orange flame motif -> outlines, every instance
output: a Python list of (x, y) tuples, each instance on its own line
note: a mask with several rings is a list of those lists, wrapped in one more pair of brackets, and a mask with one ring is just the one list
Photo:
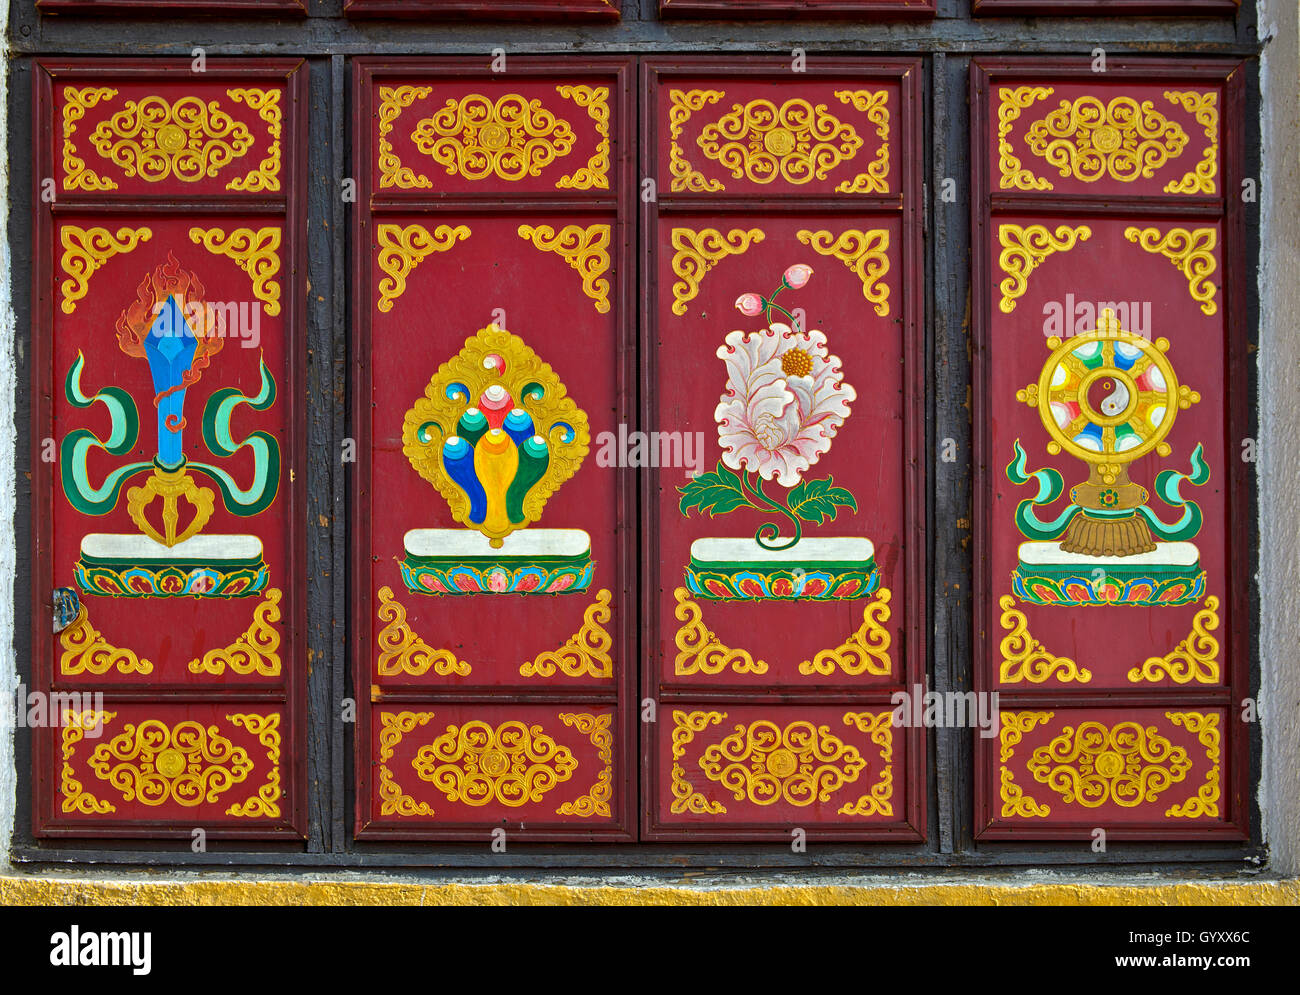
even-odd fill
[[(119, 346), (126, 355), (145, 358), (144, 341), (157, 318), (160, 306), (170, 298), (177, 298), (183, 315), (196, 339), (196, 348), (190, 369), (182, 373), (182, 381), (155, 396), (154, 405), (173, 392), (186, 389), (199, 381), (202, 372), (224, 345), (224, 314), (220, 309), (208, 308), (204, 299), (204, 287), (196, 274), (183, 268), (169, 250), (167, 261), (145, 276), (137, 287), (137, 300), (123, 310), (116, 323)], [(185, 420), (170, 418), (166, 427), (174, 433), (184, 429)]]

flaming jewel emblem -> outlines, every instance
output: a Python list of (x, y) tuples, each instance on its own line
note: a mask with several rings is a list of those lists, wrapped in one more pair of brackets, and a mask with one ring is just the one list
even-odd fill
[(491, 324), (467, 340), (458, 355), (440, 366), (422, 396), (406, 414), (403, 429), (403, 451), (417, 472), (437, 489), (447, 502), (454, 520), (486, 536), (493, 548), (501, 548), (507, 535), (539, 520), (548, 499), (577, 471), (588, 452), (590, 439), (587, 417), (571, 398), (557, 376), (520, 337)]

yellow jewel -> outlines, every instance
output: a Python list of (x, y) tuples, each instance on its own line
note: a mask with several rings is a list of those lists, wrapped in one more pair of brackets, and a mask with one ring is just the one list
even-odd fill
[[(169, 472), (155, 466), (153, 475), (147, 478), (143, 486), (131, 486), (127, 491), (126, 509), (131, 519), (144, 535), (170, 548), (199, 533), (214, 511), (215, 493), (209, 488), (197, 485), (184, 468)], [(164, 531), (160, 534), (143, 512), (156, 498), (161, 498)], [(182, 497), (191, 506), (193, 515), (186, 527), (178, 533), (179, 501)]]

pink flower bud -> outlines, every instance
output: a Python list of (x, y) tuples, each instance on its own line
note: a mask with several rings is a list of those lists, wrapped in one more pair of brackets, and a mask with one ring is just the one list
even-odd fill
[(795, 264), (788, 268), (784, 274), (784, 281), (790, 289), (799, 289), (806, 285), (811, 276), (813, 271), (811, 267), (803, 264)]
[(743, 314), (750, 317), (755, 317), (761, 315), (764, 309), (762, 299), (759, 295), (752, 293), (746, 293), (737, 298), (734, 306)]

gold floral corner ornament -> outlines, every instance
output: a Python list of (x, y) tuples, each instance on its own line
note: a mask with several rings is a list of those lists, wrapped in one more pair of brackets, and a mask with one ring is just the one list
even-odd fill
[(1218, 656), (1220, 647), (1218, 641), (1209, 633), (1219, 627), (1218, 597), (1206, 597), (1205, 606), (1195, 614), (1191, 632), (1174, 650), (1162, 657), (1153, 656), (1128, 671), (1127, 678), (1130, 682), (1157, 681), (1167, 678), (1178, 684), (1186, 684), (1194, 681), (1201, 684), (1219, 683), (1221, 672)]
[(610, 818), (612, 793), (612, 757), (613, 739), (611, 729), (612, 715), (607, 713), (599, 715), (588, 713), (559, 713), (558, 718), (566, 725), (589, 737), (591, 744), (598, 750), (598, 758), (602, 765), (596, 781), (587, 793), (571, 801), (562, 803), (557, 809), (557, 814), (588, 818), (594, 816)]
[(859, 713), (847, 712), (843, 717), (844, 724), (853, 726), (868, 736), (873, 743), (879, 747), (879, 754), (882, 767), (880, 775), (868, 792), (852, 803), (846, 803), (837, 810), (837, 814), (866, 817), (877, 815), (892, 817), (894, 813), (892, 804), (893, 782), (893, 734), (892, 711), (878, 713), (863, 712)]
[(62, 91), (64, 103), (62, 113), (62, 144), (63, 190), (107, 191), (117, 189), (117, 183), (111, 179), (102, 177), (87, 165), (77, 151), (74, 139), (77, 122), (84, 118), (87, 111), (101, 102), (115, 97), (118, 91), (108, 87), (83, 87), (65, 86)]
[(1201, 161), (1179, 180), (1168, 182), (1163, 189), (1168, 193), (1215, 195), (1217, 190), (1216, 181), (1219, 128), (1216, 91), (1164, 91), (1164, 97), (1193, 115), (1198, 123), (1204, 128), (1207, 142)]
[[(891, 636), (885, 625), (890, 617), (890, 591), (882, 588), (863, 609), (863, 624), (838, 646), (820, 651), (810, 659), (800, 662), (797, 669), (804, 676), (832, 676), (838, 671), (850, 676), (888, 676), (894, 671), (890, 654)], [(673, 672), (678, 676), (715, 675), (729, 669), (736, 674), (765, 675), (771, 668), (766, 661), (754, 657), (747, 649), (730, 647), (722, 643), (704, 623), (702, 610), (686, 588), (680, 587), (673, 592), (676, 601), (675, 616), (681, 624), (675, 635), (676, 653)]]
[(1217, 230), (1212, 227), (1189, 229), (1175, 226), (1162, 234), (1156, 227), (1142, 228), (1131, 226), (1125, 229), (1124, 237), (1148, 252), (1165, 256), (1186, 278), (1190, 295), (1199, 305), (1204, 314), (1211, 316), (1218, 312), (1215, 298), (1218, 288), (1210, 279), (1217, 267), (1215, 252), (1217, 244)]
[(275, 192), (280, 190), (282, 121), (281, 94), (280, 89), (232, 88), (226, 91), (233, 101), (245, 103), (259, 114), (260, 118), (266, 123), (270, 141), (263, 159), (255, 168), (243, 177), (234, 179), (227, 184), (225, 189), (251, 193), (262, 192)]
[(1093, 231), (1086, 224), (1075, 227), (1060, 224), (1053, 233), (1045, 225), (1028, 225), (1000, 224), (998, 229), (999, 239), (1002, 250), (999, 256), (999, 264), (1006, 275), (999, 284), (1002, 295), (999, 305), (1001, 312), (1009, 314), (1015, 310), (1017, 299), (1026, 292), (1030, 275), (1052, 253), (1069, 251), (1079, 242), (1089, 239)]
[(193, 227), (188, 230), (192, 242), (201, 245), (211, 253), (229, 258), (251, 278), (254, 296), (265, 305), (266, 315), (274, 317), (280, 313), (281, 287), (276, 277), (282, 267), (279, 253), (281, 242), (281, 230), (277, 225), (258, 229), (243, 227), (234, 228), (228, 233), (220, 227), (207, 228)]
[(1220, 812), (1219, 805), (1221, 794), (1219, 714), (1210, 713), (1189, 712), (1167, 712), (1166, 716), (1174, 724), (1180, 726), (1197, 735), (1199, 743), (1205, 748), (1207, 761), (1211, 764), (1204, 783), (1195, 794), (1184, 802), (1170, 807), (1164, 813), (1167, 818), (1185, 818), (1218, 817)]
[(701, 130), (696, 143), (705, 156), (729, 170), (734, 179), (744, 178), (762, 186), (780, 178), (796, 186), (823, 179), (833, 170), (856, 155), (865, 142), (851, 125), (841, 121), (829, 112), (825, 104), (814, 105), (802, 98), (789, 98), (779, 106), (764, 97), (735, 105), (731, 111)]
[(1062, 100), (1058, 108), (1030, 126), (1025, 133), (1025, 147), (1058, 169), (1062, 177), (1071, 177), (1089, 184), (1108, 176), (1114, 180), (1127, 183), (1150, 177), (1169, 160), (1179, 157), (1190, 139), (1178, 123), (1164, 117), (1149, 100), (1140, 103), (1132, 97), (1118, 95), (1105, 103), (1095, 96), (1085, 95), (1073, 100)]
[(605, 626), (611, 619), (611, 592), (605, 588), (597, 592), (596, 600), (585, 609), (582, 627), (557, 650), (544, 652), (519, 667), (519, 674), (525, 677), (551, 677), (558, 671), (566, 677), (588, 677), (611, 679), (613, 675), (612, 638)]
[(1000, 625), (1007, 633), (1000, 642), (1001, 661), (999, 667), (999, 683), (1012, 684), (1024, 681), (1040, 685), (1052, 679), (1064, 683), (1074, 682), (1085, 684), (1091, 681), (1092, 673), (1068, 657), (1059, 657), (1047, 650), (1029, 631), (1025, 614), (1014, 607), (1015, 601), (1009, 594), (999, 598)]
[(540, 801), (547, 792), (569, 779), (579, 764), (570, 750), (545, 733), (539, 724), (527, 725), (519, 720), (508, 720), (495, 727), (481, 720), (472, 720), (461, 726), (449, 725), (444, 733), (418, 750), (412, 765), (418, 777), (430, 783), (451, 801), (478, 807), (494, 802), (513, 808)]
[(60, 676), (103, 675), (114, 669), (119, 674), (136, 674), (147, 675), (153, 673), (154, 666), (149, 660), (140, 658), (132, 650), (113, 645), (89, 622), (87, 605), (83, 602), (73, 623), (60, 633), (59, 640), (63, 651), (58, 662)]
[(77, 302), (88, 294), (90, 277), (113, 256), (133, 251), (142, 242), (148, 241), (152, 236), (152, 230), (147, 227), (130, 228), (121, 226), (115, 234), (102, 227), (81, 228), (71, 225), (61, 225), (59, 231), (63, 251), (60, 261), (61, 268), (66, 277), (60, 284), (61, 310), (66, 314), (74, 313)]
[(1128, 809), (1155, 800), (1160, 793), (1183, 780), (1193, 764), (1186, 751), (1159, 734), (1155, 727), (1127, 721), (1108, 726), (1098, 721), (1085, 721), (1076, 726), (1066, 726), (1059, 735), (1033, 752), (1026, 766), (1037, 781), (1047, 785), (1069, 803), (1095, 809), (1109, 802)]
[(254, 139), (248, 128), (221, 109), (216, 100), (206, 102), (194, 96), (182, 96), (173, 103), (156, 94), (136, 100), (128, 100), (123, 110), (100, 122), (90, 137), (91, 144), (102, 157), (118, 166), (126, 176), (154, 184), (170, 177), (189, 183), (216, 176), (226, 166), (245, 155), (253, 147)]
[(888, 193), (890, 115), (888, 108), (888, 90), (835, 91), (834, 96), (842, 102), (850, 105), (855, 109), (866, 113), (869, 121), (876, 125), (877, 135), (883, 141), (873, 160), (868, 166), (866, 172), (856, 175), (853, 179), (840, 182), (835, 189), (839, 193)]
[(185, 807), (216, 802), (221, 795), (246, 779), (255, 766), (245, 750), (220, 734), (215, 724), (204, 727), (199, 721), (183, 720), (170, 727), (162, 720), (148, 719), (137, 723), (127, 723), (122, 733), (95, 748), (87, 765), (100, 779), (109, 783), (120, 792), (124, 800), (150, 806), (159, 806), (169, 801)]
[(517, 233), (520, 237), (531, 241), (535, 248), (560, 255), (581, 277), (583, 293), (593, 301), (597, 312), (603, 314), (610, 310), (609, 292), (611, 284), (603, 277), (609, 270), (610, 224), (583, 226), (574, 224), (566, 225), (557, 232), (549, 225), (534, 226), (525, 224), (518, 227)]
[(96, 729), (98, 736), (118, 713), (92, 710), (76, 711), (64, 710), (61, 719), (61, 755), (62, 761), (60, 785), (61, 800), (61, 811), (65, 814), (79, 813), (85, 815), (109, 814), (116, 811), (114, 804), (90, 793), (76, 776), (72, 763), (75, 754), (76, 744), (84, 739), (87, 730)]
[(411, 136), (416, 148), (444, 168), (448, 175), (457, 175), (469, 181), (480, 181), (493, 176), (511, 183), (537, 176), (554, 161), (569, 154), (575, 144), (575, 134), (570, 124), (542, 106), (540, 99), (509, 93), (494, 100), (482, 94), (473, 93), (457, 98), (448, 98), (446, 105), (418, 123)]
[(1023, 792), (1022, 788), (1015, 782), (1008, 764), (1014, 756), (1014, 748), (1022, 741), (1023, 736), (1040, 724), (1050, 721), (1055, 713), (1044, 711), (1027, 711), (1019, 712), (1003, 711), (1000, 733), (1000, 774), (999, 795), (1002, 803), (1001, 812), (1002, 817), (1045, 818), (1050, 815), (1050, 806), (1041, 804)]
[(376, 231), (378, 250), (378, 267), (387, 275), (378, 282), (379, 298), (376, 306), (380, 312), (388, 313), (405, 291), (407, 278), (416, 266), (432, 253), (451, 250), (458, 241), (470, 238), (471, 230), (467, 225), (438, 225), (432, 234), (422, 225), (378, 224)]
[(254, 608), (252, 623), (230, 645), (210, 650), (200, 658), (191, 659), (187, 666), (189, 672), (198, 674), (221, 675), (229, 668), (233, 673), (243, 676), (253, 674), (266, 677), (280, 676), (281, 660), (278, 653), (282, 637), (276, 624), (281, 618), (279, 603), (283, 594), (278, 588), (268, 588), (264, 599)]
[(671, 789), (674, 799), (669, 806), (672, 814), (725, 814), (727, 810), (720, 801), (712, 801), (697, 791), (685, 778), (685, 771), (680, 762), (688, 745), (693, 741), (695, 734), (720, 723), (728, 716), (726, 712), (685, 711), (673, 710), (672, 717), (674, 726), (671, 738), (673, 763), (671, 770)]
[(427, 98), (432, 92), (432, 87), (404, 85), (395, 87), (381, 86), (379, 90), (380, 102), (378, 110), (377, 149), (377, 166), (379, 174), (379, 187), (383, 189), (394, 187), (401, 189), (429, 188), (433, 185), (427, 177), (402, 164), (399, 156), (395, 153), (389, 137), (400, 114), (418, 99)]
[(846, 230), (836, 236), (830, 231), (801, 229), (796, 233), (798, 240), (821, 255), (839, 259), (861, 280), (864, 298), (873, 305), (878, 316), (885, 317), (890, 314), (889, 285), (884, 279), (890, 270), (889, 249), (889, 233), (888, 229)]
[(270, 768), (266, 782), (259, 787), (257, 793), (240, 803), (232, 804), (225, 814), (241, 818), (278, 818), (280, 814), (279, 801), (282, 795), (280, 765), (281, 750), (280, 713), (236, 713), (227, 715), (226, 719), (236, 726), (244, 728), (251, 734), (257, 736), (259, 742), (267, 751), (267, 758)]
[(596, 148), (585, 166), (557, 180), (556, 187), (560, 189), (586, 190), (591, 189), (609, 190), (610, 151), (610, 124), (609, 87), (593, 87), (582, 85), (558, 85), (556, 89), (560, 96), (574, 101), (578, 106), (586, 109), (593, 123), (598, 139)]
[(797, 807), (806, 807), (817, 802), (827, 802), (842, 786), (855, 782), (868, 765), (858, 750), (832, 733), (826, 725), (819, 726), (808, 720), (794, 720), (783, 727), (767, 719), (758, 719), (746, 725), (737, 724), (734, 732), (703, 751), (698, 764), (706, 777), (731, 792), (735, 800), (765, 806), (781, 802)]
[(403, 711), (395, 713), (381, 712), (380, 717), (378, 768), (378, 792), (381, 802), (380, 815), (433, 816), (435, 811), (426, 803), (407, 795), (396, 781), (388, 764), (401, 740), (417, 727), (426, 725), (434, 716), (435, 712), (420, 712)]
[(689, 90), (669, 89), (669, 166), (671, 177), (670, 192), (713, 192), (725, 189), (721, 180), (707, 178), (688, 161), (678, 142), (685, 126), (693, 113), (701, 110), (707, 105), (715, 103), (724, 97), (724, 91), (712, 90)]
[(377, 635), (378, 657), (376, 667), (378, 675), (387, 677), (402, 675), (420, 677), (432, 670), (438, 676), (468, 676), (471, 672), (471, 664), (461, 660), (449, 650), (431, 647), (415, 634), (408, 625), (405, 607), (394, 598), (391, 588), (384, 586), (378, 590), (379, 607), (377, 613), (379, 621), (386, 623)]
[(672, 312), (679, 316), (687, 314), (687, 303), (697, 296), (702, 279), (719, 261), (730, 256), (743, 254), (753, 245), (763, 241), (765, 234), (761, 229), (731, 229), (725, 235), (717, 229), (709, 228), (698, 230), (674, 227), (671, 232), (671, 246), (674, 251), (671, 263), (672, 270), (679, 279), (674, 282), (672, 289), (674, 297)]
[(1017, 87), (999, 87), (998, 127), (999, 183), (1000, 189), (1016, 189), (1025, 191), (1054, 189), (1050, 180), (1036, 176), (1032, 171), (1024, 166), (1015, 152), (1009, 136), (1015, 122), (1023, 111), (1034, 103), (1051, 95), (1055, 91), (1050, 87), (1025, 85)]

